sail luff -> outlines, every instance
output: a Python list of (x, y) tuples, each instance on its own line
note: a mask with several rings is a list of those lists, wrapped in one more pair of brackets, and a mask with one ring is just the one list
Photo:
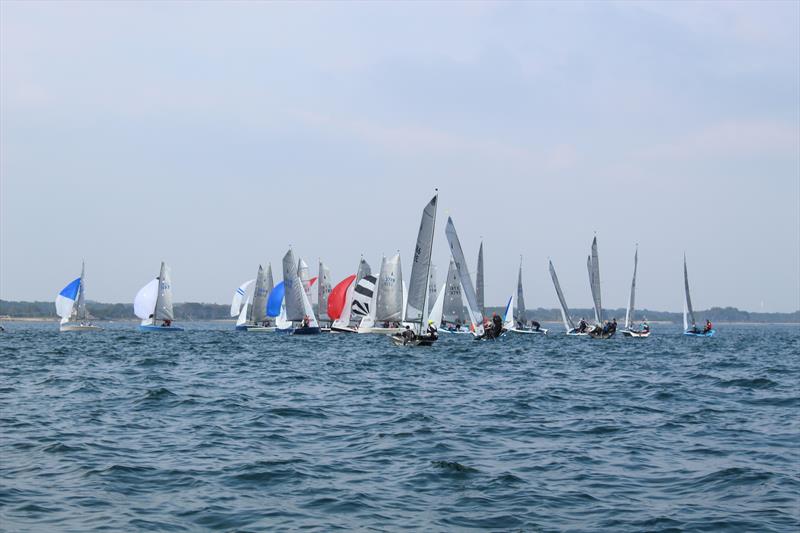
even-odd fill
[(553, 265), (552, 261), (549, 261), (549, 268), (552, 280), (561, 306), (561, 310), (562, 318), (565, 328), (568, 332), (576, 328), (569, 313), (569, 310)]

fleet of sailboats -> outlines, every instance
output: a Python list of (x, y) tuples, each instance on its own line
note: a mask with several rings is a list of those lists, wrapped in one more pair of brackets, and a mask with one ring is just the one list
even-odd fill
[[(271, 263), (265, 269), (259, 264), (256, 277), (240, 284), (232, 298), (230, 316), (236, 318), (236, 329), (251, 332), (285, 332), (297, 335), (317, 334), (323, 331), (391, 335), (395, 343), (413, 346), (432, 345), (440, 332), (468, 333), (478, 339), (499, 337), (502, 323), (502, 333), (545, 334), (549, 331), (528, 317), (523, 286), (522, 258), (519, 265), (516, 288), (509, 298), (501, 317), (486, 318), (485, 302), (484, 243), (480, 242), (474, 286), (453, 220), (448, 216), (445, 233), (450, 249), (450, 260), (446, 278), (439, 289), (432, 257), (438, 193), (424, 206), (414, 251), (408, 288), (404, 282), (400, 253), (382, 259), (378, 276), (373, 274), (368, 262), (361, 256), (356, 272), (333, 286), (330, 269), (319, 259), (318, 277), (311, 277), (308, 264), (301, 258), (296, 261), (291, 247), (282, 260), (282, 281), (274, 285)], [(595, 236), (586, 262), (593, 307), (594, 325), (581, 318), (578, 324), (571, 315), (552, 261), (549, 270), (558, 300), (566, 335), (608, 339), (616, 332), (616, 318), (610, 323), (603, 317), (597, 237)], [(171, 269), (162, 261), (158, 276), (139, 290), (134, 299), (134, 312), (141, 320), (140, 331), (183, 331), (174, 324)], [(83, 264), (80, 277), (67, 284), (58, 294), (55, 301), (61, 331), (96, 331), (102, 329), (92, 323), (85, 300), (85, 268)], [(622, 335), (626, 337), (645, 338), (652, 332), (645, 318), (637, 329), (634, 324), (638, 262), (637, 244), (629, 298)], [(703, 330), (697, 327), (690, 294), (687, 263), (684, 254), (684, 335), (710, 337), (716, 333), (708, 320)], [(316, 310), (311, 302), (316, 297)], [(316, 292), (311, 292), (316, 281)]]

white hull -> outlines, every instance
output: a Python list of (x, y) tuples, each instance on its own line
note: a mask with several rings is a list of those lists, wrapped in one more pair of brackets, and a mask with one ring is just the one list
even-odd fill
[(259, 326), (248, 326), (246, 329), (247, 332), (270, 333), (275, 332), (277, 328), (274, 326), (269, 327)]
[(60, 326), (60, 332), (85, 331), (100, 331), (104, 328), (94, 325), (70, 324), (64, 324)]
[(368, 327), (359, 327), (356, 333), (363, 334), (374, 334), (391, 335), (402, 332), (405, 328), (400, 328)]
[(588, 332), (580, 332), (574, 331), (570, 331), (565, 333), (567, 334), (565, 335), (572, 336), (587, 336), (589, 335)]
[(644, 338), (649, 337), (650, 333), (650, 331), (644, 332), (640, 332), (629, 330), (623, 330), (622, 332), (623, 336), (627, 337), (640, 338)]
[(330, 328), (331, 333), (356, 333), (359, 331), (355, 328), (352, 328), (348, 326), (335, 326), (335, 325)]
[(512, 328), (510, 331), (519, 334), (523, 334), (546, 335), (549, 329), (541, 328), (539, 330), (523, 329)]

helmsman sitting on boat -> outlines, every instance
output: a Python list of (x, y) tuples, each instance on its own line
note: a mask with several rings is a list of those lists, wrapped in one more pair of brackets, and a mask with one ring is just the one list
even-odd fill
[(704, 328), (703, 333), (706, 334), (713, 330), (713, 324), (707, 318), (706, 323), (706, 324)]

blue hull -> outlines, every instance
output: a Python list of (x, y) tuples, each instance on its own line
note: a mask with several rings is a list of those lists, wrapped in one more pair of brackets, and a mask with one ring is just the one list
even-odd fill
[(715, 333), (716, 329), (711, 329), (710, 331), (706, 333), (702, 332), (695, 333), (690, 331), (684, 331), (683, 335), (687, 336), (696, 337), (713, 337)]
[(139, 331), (150, 331), (169, 332), (184, 331), (184, 328), (179, 327), (175, 326), (166, 326), (144, 325), (139, 325)]
[(321, 332), (320, 327), (303, 327), (299, 328), (295, 328), (292, 333), (294, 335), (307, 335), (320, 334)]

